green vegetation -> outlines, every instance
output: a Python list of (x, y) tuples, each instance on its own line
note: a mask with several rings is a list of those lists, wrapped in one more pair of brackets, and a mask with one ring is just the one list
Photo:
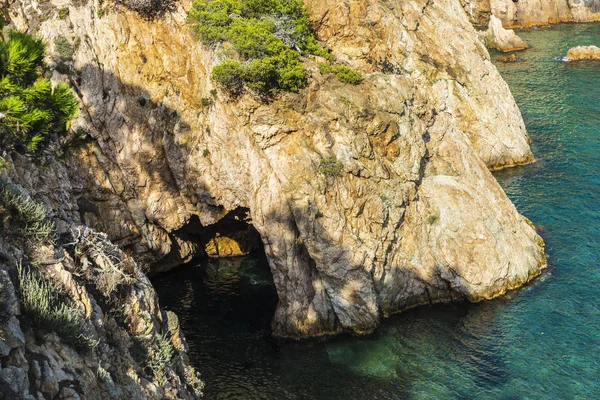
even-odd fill
[(104, 5), (104, 0), (98, 0), (98, 7), (96, 13), (98, 18), (100, 19), (104, 16), (105, 12)]
[(343, 164), (334, 156), (333, 156), (322, 159), (319, 166), (317, 170), (321, 173), (327, 176), (334, 177), (339, 176), (343, 169)]
[(332, 73), (332, 66), (328, 63), (319, 63), (318, 66), (319, 66), (319, 70), (321, 74), (325, 74)]
[(11, 31), (6, 40), (0, 37), (0, 148), (10, 153), (14, 151), (35, 156), (43, 154), (48, 148), (49, 142), (68, 136), (71, 121), (78, 111), (78, 104), (68, 85), (61, 83), (53, 86), (49, 80), (42, 76), (46, 67), (43, 60), (46, 48), (42, 40), (34, 38), (29, 34)]
[(211, 106), (214, 103), (213, 99), (209, 98), (202, 98), (202, 100), (201, 100), (203, 108), (207, 108)]
[(81, 39), (78, 35), (74, 40), (73, 45), (73, 51), (76, 53), (79, 48), (81, 44)]
[(74, 52), (74, 48), (66, 37), (61, 35), (56, 37), (54, 41), (55, 49), (59, 55), (62, 62), (72, 61), (73, 56)]
[(437, 215), (433, 214), (428, 217), (428, 223), (431, 225), (437, 221), (438, 217)]
[(11, 167), (10, 163), (6, 161), (7, 160), (0, 156), (0, 172), (10, 169)]
[(204, 382), (201, 381), (198, 374), (192, 366), (188, 365), (184, 367), (183, 375), (186, 383), (187, 383), (188, 387), (196, 397), (200, 398), (203, 397)]
[(171, 360), (174, 354), (174, 348), (171, 342), (169, 332), (163, 335), (155, 335), (153, 339), (150, 341), (148, 353), (145, 365), (148, 372), (152, 374), (156, 381), (160, 386), (164, 386), (168, 382), (167, 369), (171, 364)]
[(0, 180), (0, 226), (4, 232), (10, 232), (35, 244), (47, 243), (52, 242), (54, 225), (46, 217), (45, 210), (41, 204), (35, 202), (15, 185)]
[(134, 265), (130, 258), (123, 256), (119, 248), (108, 240), (105, 234), (101, 234), (85, 228), (79, 227), (72, 230), (72, 243), (76, 243), (73, 249), (73, 253), (77, 258), (92, 260), (85, 268), (81, 268), (78, 272), (79, 276), (84, 278), (89, 282), (93, 282), (101, 295), (110, 300), (115, 300), (120, 288), (131, 285), (136, 282), (134, 275)]
[(149, 20), (153, 19), (162, 15), (167, 11), (173, 8), (175, 0), (116, 0), (117, 3), (120, 3), (137, 12), (143, 17)]
[(70, 12), (69, 10), (70, 9), (65, 7), (58, 10), (58, 17), (60, 20), (64, 20), (68, 17)]
[(59, 298), (57, 289), (53, 284), (29, 269), (19, 265), (18, 272), (20, 296), (23, 309), (31, 318), (33, 323), (40, 328), (56, 332), (67, 343), (79, 349), (92, 349), (97, 343), (86, 332), (87, 321), (79, 310), (67, 304)]
[(340, 99), (341, 102), (346, 106), (347, 106), (351, 105), (351, 101), (345, 96), (341, 96)]
[(68, 136), (60, 140), (60, 147), (59, 151), (57, 155), (57, 159), (64, 162), (72, 155), (75, 149), (79, 148), (83, 146), (90, 141), (91, 138), (88, 136), (88, 132), (84, 129), (80, 127), (75, 130), (71, 131)]
[(227, 60), (213, 69), (212, 78), (224, 89), (234, 96), (240, 95), (244, 91), (245, 73), (245, 69), (238, 61)]
[(346, 66), (342, 65), (337, 65), (333, 67), (332, 71), (337, 77), (341, 82), (349, 84), (357, 85), (362, 82), (362, 75), (357, 71)]
[(240, 95), (246, 87), (265, 99), (271, 97), (279, 91), (289, 91), (296, 92), (307, 84), (307, 77), (300, 57), (309, 54), (316, 55), (331, 59), (330, 53), (319, 45), (310, 27), (307, 15), (300, 0), (195, 0), (188, 19), (199, 39), (207, 45), (228, 44), (224, 47), (229, 58), (213, 69), (213, 78), (221, 87), (232, 95)]
[(335, 74), (340, 81), (344, 83), (356, 85), (360, 84), (362, 81), (362, 75), (357, 71), (351, 68), (344, 65), (331, 65), (327, 63), (319, 63), (319, 70), (321, 74), (327, 74), (331, 73)]

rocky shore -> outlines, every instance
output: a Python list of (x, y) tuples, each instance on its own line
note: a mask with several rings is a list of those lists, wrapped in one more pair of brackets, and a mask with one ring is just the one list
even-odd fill
[[(280, 300), (272, 322), (273, 335), (301, 338), (349, 332), (366, 335), (376, 329), (383, 317), (418, 305), (460, 300), (477, 301), (496, 297), (533, 279), (545, 266), (544, 244), (531, 223), (518, 212), (489, 171), (534, 162), (521, 113), (459, 0), (405, 2), (366, 0), (305, 2), (317, 39), (331, 50), (332, 58), (362, 73), (362, 83), (351, 86), (320, 70), (318, 57), (304, 58), (309, 84), (297, 93), (287, 92), (267, 102), (249, 93), (234, 98), (213, 83), (211, 71), (220, 59), (223, 49), (204, 46), (192, 35), (186, 20), (192, 1), (171, 2), (154, 20), (119, 3), (90, 1), (68, 3), (52, 0), (45, 2), (14, 1), (6, 9), (11, 27), (40, 36), (49, 44), (49, 74), (54, 82), (67, 82), (76, 93), (82, 109), (73, 126), (86, 132), (85, 140), (69, 160), (51, 160), (41, 169), (19, 154), (6, 155), (11, 167), (1, 178), (17, 184), (43, 207), (66, 242), (38, 249), (42, 263), (38, 273), (68, 294), (71, 303), (90, 320), (88, 337), (97, 343), (90, 354), (74, 350), (54, 333), (42, 333), (24, 322), (15, 296), (17, 266), (24, 250), (6, 238), (2, 246), (7, 315), (0, 383), (17, 393), (66, 398), (187, 398), (199, 395), (201, 384), (186, 362), (185, 343), (172, 314), (163, 312), (145, 274), (158, 274), (197, 257), (241, 254), (259, 246), (265, 250)], [(120, 278), (118, 303), (104, 288), (97, 273), (108, 270)], [(78, 250), (84, 237), (92, 238), (92, 251), (109, 250), (93, 255)]]
[[(359, 87), (342, 84), (320, 74), (310, 59), (305, 61), (310, 72), (309, 86), (298, 94), (285, 94), (271, 103), (261, 103), (248, 94), (234, 101), (218, 90), (210, 105), (202, 105), (215, 89), (208, 75), (216, 54), (193, 39), (184, 23), (190, 3), (185, 1), (160, 19), (149, 21), (121, 6), (106, 4), (100, 19), (97, 5), (70, 6), (67, 18), (59, 18), (59, 6), (13, 4), (10, 16), (15, 27), (40, 34), (50, 43), (63, 36), (74, 46), (71, 60), (63, 60), (56, 54), (53, 79), (69, 81), (79, 94), (83, 112), (76, 124), (88, 130), (91, 141), (66, 165), (57, 165), (51, 174), (15, 164), (14, 178), (47, 204), (59, 219), (78, 221), (106, 234), (153, 274), (202, 254), (201, 238), (207, 226), (217, 227), (229, 212), (246, 212), (246, 221), (258, 232), (271, 266), (280, 301), (273, 323), (275, 335), (305, 337), (344, 331), (371, 332), (383, 316), (420, 304), (466, 298), (475, 301), (496, 296), (527, 281), (544, 267), (543, 247), (534, 229), (519, 215), (488, 170), (533, 162), (521, 114), (458, 2), (447, 0), (421, 6), (386, 6), (374, 1), (354, 1), (341, 5), (324, 1), (307, 4), (318, 38), (331, 48), (336, 58), (360, 70), (366, 78)], [(319, 167), (325, 159), (336, 160), (338, 174), (324, 174)]]

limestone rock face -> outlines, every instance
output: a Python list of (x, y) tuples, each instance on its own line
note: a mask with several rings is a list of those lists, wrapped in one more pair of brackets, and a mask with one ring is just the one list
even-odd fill
[[(310, 85), (297, 94), (287, 93), (267, 105), (246, 94), (235, 102), (213, 86), (209, 75), (220, 54), (201, 45), (191, 36), (184, 20), (190, 1), (178, 2), (178, 9), (151, 23), (121, 7), (108, 7), (100, 19), (94, 4), (71, 6), (66, 20), (59, 20), (55, 11), (45, 11), (50, 17), (41, 22), (39, 5), (17, 1), (10, 9), (12, 23), (40, 34), (51, 43), (60, 34), (76, 45), (74, 59), (53, 76), (71, 82), (80, 96), (83, 111), (77, 124), (88, 130), (93, 140), (66, 165), (57, 165), (52, 173), (29, 169), (24, 161), (14, 160), (13, 178), (32, 189), (59, 218), (80, 221), (104, 232), (150, 270), (165, 270), (198, 254), (203, 229), (217, 224), (231, 211), (248, 209), (249, 221), (260, 235), (277, 288), (279, 304), (272, 323), (275, 335), (305, 337), (348, 331), (367, 333), (377, 327), (382, 316), (421, 304), (462, 299), (474, 301), (495, 297), (530, 280), (545, 266), (543, 243), (529, 222), (519, 214), (488, 170), (533, 162), (521, 114), (458, 0), (416, 1), (383, 0), (322, 0), (306, 2), (318, 36), (340, 60), (362, 71), (366, 79), (357, 87), (320, 74), (316, 60), (306, 59)], [(334, 159), (340, 166), (339, 174), (321, 174), (319, 164)]]
[(568, 22), (587, 22), (600, 20), (600, 0), (521, 0), (517, 1), (509, 0), (465, 0), (465, 9), (469, 15), (472, 22), (477, 25), (486, 25), (486, 16), (493, 15), (501, 20), (505, 28), (525, 27), (539, 25), (546, 25), (551, 23)]
[(492, 14), (489, 23), (488, 30), (484, 32), (479, 32), (481, 38), (488, 48), (492, 48), (504, 52), (509, 52), (527, 49), (528, 45), (519, 37), (515, 34), (514, 30), (510, 30), (504, 29), (500, 20)]
[[(419, 1), (407, 3), (396, 1), (355, 0), (342, 3), (329, 0), (305, 3), (314, 18), (319, 38), (324, 40), (338, 58), (365, 72), (381, 72), (407, 78), (407, 84), (414, 85), (447, 105), (447, 111), (457, 117), (456, 122), (462, 131), (466, 133), (477, 154), (491, 170), (532, 162), (533, 158), (528, 145), (529, 141), (522, 119), (507, 86), (491, 63), (487, 51), (476, 38), (476, 33), (465, 17), (460, 4), (454, 0), (446, 0), (438, 2)], [(443, 80), (445, 85), (435, 85)]]
[(589, 60), (600, 60), (600, 48), (596, 46), (580, 46), (569, 49), (564, 59), (566, 61)]

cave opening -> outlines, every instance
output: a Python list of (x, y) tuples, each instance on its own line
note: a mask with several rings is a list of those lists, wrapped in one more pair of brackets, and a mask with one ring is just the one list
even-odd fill
[[(195, 214), (186, 225), (172, 233), (175, 237), (193, 245), (195, 249), (193, 263), (203, 258), (212, 258), (235, 257), (262, 254), (264, 250), (260, 235), (253, 225), (250, 216), (250, 210), (244, 207), (239, 207), (229, 212), (214, 224), (204, 226)], [(166, 259), (158, 262), (165, 263)]]
[(206, 256), (213, 258), (233, 257), (264, 253), (263, 245), (259, 234), (252, 224), (248, 208), (239, 207), (228, 213), (216, 223), (205, 227), (202, 227), (196, 215), (190, 223), (197, 225), (189, 227), (198, 231), (199, 243)]
[(212, 384), (206, 395), (216, 394), (228, 387), (231, 378), (222, 372), (244, 370), (246, 375), (258, 379), (265, 367), (259, 360), (265, 360), (264, 354), (272, 354), (272, 358), (276, 357), (278, 342), (271, 334), (271, 321), (275, 313), (278, 297), (260, 236), (249, 220), (247, 209), (239, 208), (229, 213), (216, 224), (204, 227), (196, 217), (179, 233), (196, 238), (205, 253), (205, 257), (197, 257), (192, 261), (152, 278), (152, 282), (159, 296), (161, 305), (168, 311), (176, 313), (188, 344), (190, 360), (203, 374), (203, 379)]
[(149, 268), (149, 276), (156, 276), (191, 263), (193, 264), (205, 259), (247, 256), (264, 254), (264, 248), (260, 235), (252, 224), (248, 208), (238, 207), (225, 215), (215, 223), (210, 225), (203, 225), (197, 215), (193, 215), (183, 227), (170, 233), (171, 239), (171, 252), (159, 260), (151, 264)]

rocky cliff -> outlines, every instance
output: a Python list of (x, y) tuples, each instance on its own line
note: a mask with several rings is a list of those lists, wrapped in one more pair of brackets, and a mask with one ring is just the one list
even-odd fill
[[(31, 245), (28, 240), (16, 240), (13, 229), (4, 224), (0, 239), (0, 399), (42, 399), (49, 398), (72, 399), (190, 399), (201, 397), (203, 385), (188, 361), (185, 339), (180, 332), (177, 318), (173, 313), (163, 312), (158, 303), (158, 298), (147, 278), (130, 258), (124, 254), (103, 235), (83, 226), (72, 225), (49, 245)], [(0, 215), (6, 223), (7, 214), (6, 203), (1, 203)]]
[(488, 24), (490, 15), (494, 15), (501, 20), (505, 28), (525, 27), (563, 22), (587, 22), (600, 20), (600, 0), (521, 0), (517, 1), (511, 0), (461, 0), (471, 20), (475, 25), (484, 26)]
[(68, 81), (78, 93), (83, 107), (77, 125), (89, 131), (90, 141), (68, 163), (37, 170), (17, 158), (10, 177), (28, 187), (63, 223), (80, 222), (102, 231), (152, 273), (164, 271), (201, 253), (218, 233), (224, 220), (253, 227), (260, 237), (277, 287), (279, 303), (273, 322), (274, 334), (290, 337), (305, 337), (348, 331), (364, 333), (374, 330), (383, 316), (422, 304), (464, 299), (475, 301), (495, 297), (530, 280), (545, 266), (543, 244), (530, 223), (518, 213), (488, 170), (533, 162), (523, 121), (507, 86), (501, 78), (458, 1), (324, 0), (306, 2), (319, 39), (332, 49), (337, 59), (361, 70), (365, 78), (359, 87), (340, 83), (331, 76), (321, 75), (314, 59), (306, 59), (310, 84), (298, 94), (288, 93), (267, 104), (247, 95), (235, 100), (213, 87), (209, 73), (221, 55), (199, 44), (189, 32), (185, 20), (190, 1), (182, 1), (160, 18), (150, 21), (124, 7), (108, 2), (42, 2), (12, 2), (8, 13), (14, 26), (42, 35), (50, 44), (63, 37), (72, 45), (72, 53), (63, 55), (55, 45), (53, 79)]

